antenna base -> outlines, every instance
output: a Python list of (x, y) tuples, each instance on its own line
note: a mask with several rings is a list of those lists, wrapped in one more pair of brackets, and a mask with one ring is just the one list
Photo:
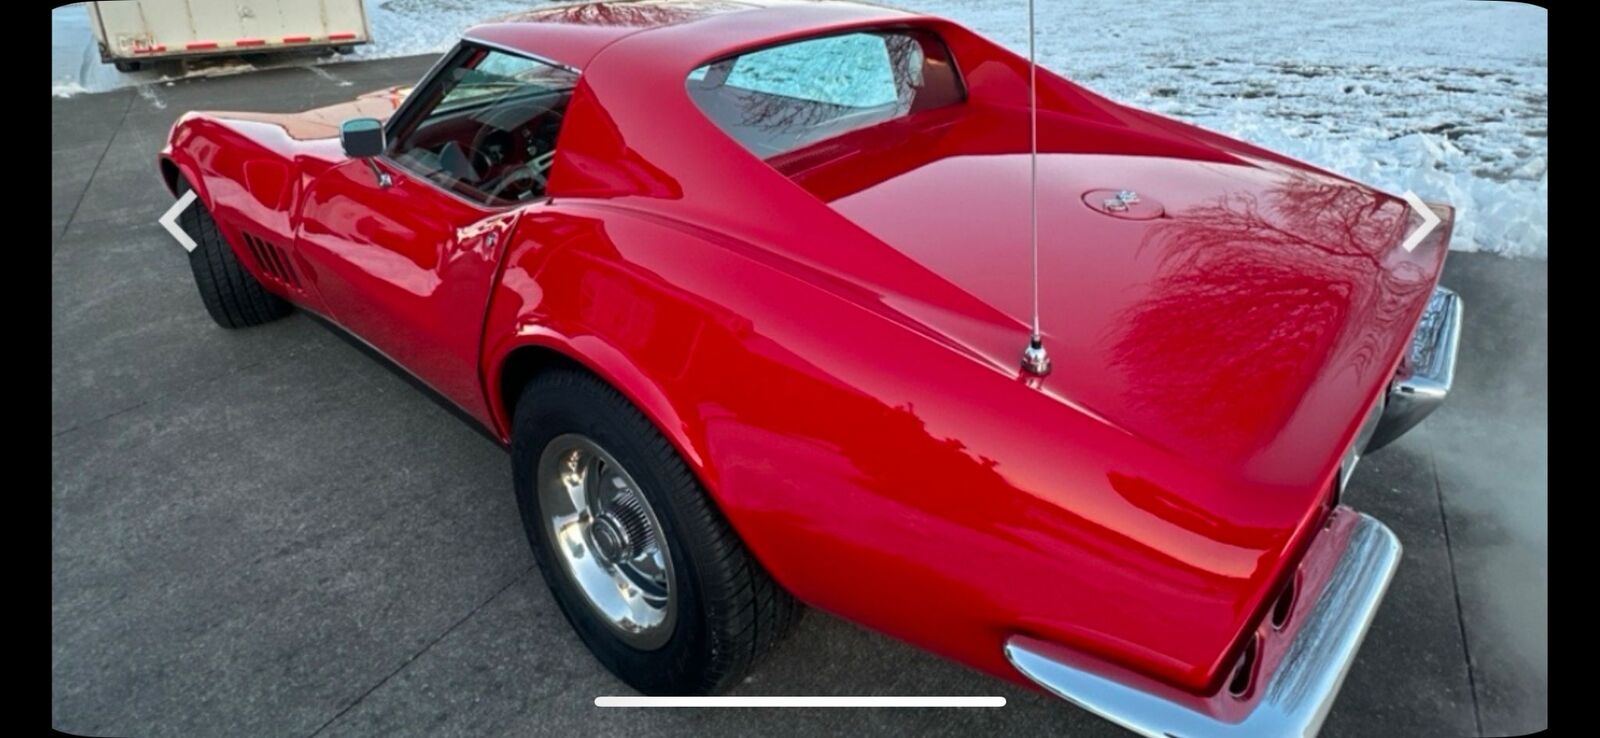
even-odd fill
[(1022, 356), (1022, 370), (1029, 374), (1041, 377), (1047, 375), (1051, 369), (1051, 361), (1047, 351), (1042, 344), (1042, 340), (1036, 338), (1031, 340), (1029, 344), (1025, 349)]

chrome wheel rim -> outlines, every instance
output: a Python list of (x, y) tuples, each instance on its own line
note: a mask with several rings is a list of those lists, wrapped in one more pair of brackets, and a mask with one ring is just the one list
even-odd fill
[(676, 594), (670, 554), (658, 517), (630, 473), (592, 439), (580, 434), (566, 434), (551, 440), (541, 455), (537, 477), (540, 507), (556, 557), (591, 608), (623, 641), (638, 649), (657, 649), (669, 639), (675, 622)]

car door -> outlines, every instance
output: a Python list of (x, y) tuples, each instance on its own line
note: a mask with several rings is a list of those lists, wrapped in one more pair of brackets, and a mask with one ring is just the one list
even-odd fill
[(484, 316), (504, 245), (524, 210), (542, 208), (544, 176), (551, 161), (561, 113), (577, 78), (574, 72), (504, 51), (465, 43), (443, 61), (386, 126), (389, 139), (384, 156), (344, 161), (317, 176), (306, 189), (301, 205), (296, 247), (313, 271), (312, 277), (330, 318), (481, 421), (490, 419), (479, 376), (479, 353)]

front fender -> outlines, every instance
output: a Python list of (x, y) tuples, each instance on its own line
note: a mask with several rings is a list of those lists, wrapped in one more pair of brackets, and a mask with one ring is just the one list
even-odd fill
[[(170, 129), (166, 143), (158, 154), (158, 165), (163, 182), (174, 197), (179, 195), (178, 181), (186, 181), (195, 192), (202, 205), (210, 209), (212, 205), (210, 190), (203, 176), (192, 145), (194, 141), (193, 123), (199, 117), (197, 113), (190, 112), (182, 115)], [(168, 172), (166, 167), (171, 167), (172, 171)]]

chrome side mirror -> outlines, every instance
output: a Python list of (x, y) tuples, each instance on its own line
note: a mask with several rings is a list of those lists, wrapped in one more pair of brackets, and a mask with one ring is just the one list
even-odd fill
[(388, 188), (392, 183), (389, 175), (378, 167), (372, 159), (382, 154), (386, 147), (385, 131), (381, 122), (375, 118), (365, 117), (346, 120), (340, 125), (340, 139), (343, 150), (347, 156), (364, 160), (372, 171), (380, 188)]
[(383, 152), (386, 144), (382, 123), (373, 117), (348, 119), (342, 123), (340, 129), (340, 138), (344, 153), (351, 158), (367, 158), (379, 155)]

